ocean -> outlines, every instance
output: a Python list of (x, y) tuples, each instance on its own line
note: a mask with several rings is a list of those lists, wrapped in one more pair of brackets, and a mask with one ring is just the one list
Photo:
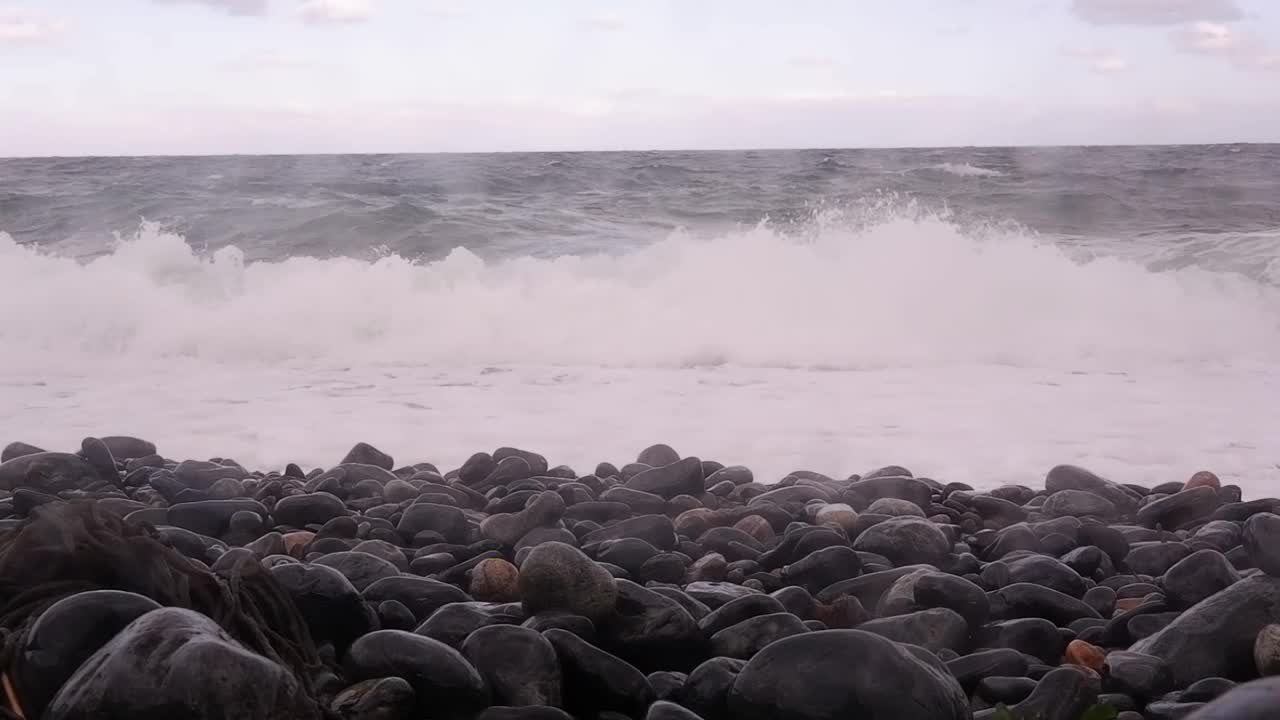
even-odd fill
[(0, 159), (0, 444), (17, 439), (54, 449), (74, 449), (85, 435), (133, 434), (155, 441), (168, 457), (231, 457), (251, 467), (332, 466), (356, 441), (368, 441), (405, 463), (426, 460), (454, 467), (473, 452), (513, 444), (586, 473), (599, 461), (626, 462), (647, 445), (666, 441), (682, 453), (753, 467), (764, 481), (804, 468), (839, 477), (893, 463), (946, 482), (1040, 484), (1051, 465), (1075, 462), (1120, 482), (1163, 483), (1209, 468), (1254, 496), (1280, 483), (1280, 146), (1227, 146), (314, 156)]

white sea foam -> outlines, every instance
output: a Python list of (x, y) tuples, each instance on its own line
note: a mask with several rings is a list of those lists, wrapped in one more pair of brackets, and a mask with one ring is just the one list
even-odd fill
[(973, 165), (966, 163), (958, 163), (946, 162), (932, 166), (934, 169), (954, 175), (964, 177), (999, 177), (1004, 175), (1001, 172), (996, 170)]
[(839, 474), (897, 461), (946, 480), (1034, 482), (1052, 463), (1078, 462), (1125, 481), (1158, 482), (1210, 467), (1257, 495), (1280, 479), (1280, 368), (1280, 291), (1236, 276), (1192, 270), (1157, 272), (1116, 258), (1075, 263), (1056, 248), (1015, 232), (972, 236), (937, 218), (896, 217), (858, 229), (830, 221), (799, 241), (762, 227), (705, 240), (678, 235), (625, 255), (486, 261), (462, 249), (437, 262), (296, 258), (248, 264), (234, 248), (202, 257), (177, 236), (150, 225), (103, 257), (82, 263), (0, 241), (0, 439), (72, 448), (87, 434), (134, 433), (155, 439), (170, 456), (230, 455), (251, 464), (332, 464), (356, 439), (374, 442), (406, 461), (460, 462), (470, 452), (509, 443), (530, 447), (586, 472), (596, 460), (626, 461), (645, 444), (664, 440), (687, 452), (755, 466), (766, 480), (799, 466)]

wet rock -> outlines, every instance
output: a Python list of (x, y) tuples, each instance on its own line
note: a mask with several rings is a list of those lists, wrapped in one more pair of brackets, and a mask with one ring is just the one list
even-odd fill
[(662, 515), (640, 515), (591, 532), (582, 540), (584, 548), (611, 540), (626, 538), (635, 538), (643, 540), (660, 550), (668, 551), (676, 549), (677, 539), (671, 519)]
[(760, 593), (760, 591), (727, 582), (694, 582), (686, 586), (684, 590), (686, 594), (713, 610), (718, 608), (736, 599)]
[(701, 663), (690, 673), (679, 695), (679, 703), (707, 720), (729, 720), (728, 700), (729, 694), (738, 676), (746, 666), (746, 661), (722, 657), (716, 657)]
[(1064, 662), (1098, 672), (1102, 670), (1106, 654), (1102, 649), (1087, 642), (1077, 639), (1068, 643), (1064, 654)]
[(466, 602), (453, 602), (443, 605), (434, 611), (414, 629), (415, 633), (438, 641), (455, 648), (460, 647), (467, 637), (480, 628), (498, 624), (502, 622), (474, 603)]
[[(738, 676), (729, 695), (729, 711), (734, 719), (755, 720), (861, 717), (955, 719), (970, 718), (967, 700), (958, 683), (935, 656), (860, 630), (830, 630), (803, 634), (779, 640), (757, 653)], [(885, 693), (884, 680), (891, 676), (903, 687), (911, 687), (911, 693)]]
[(6, 445), (0, 453), (0, 464), (16, 458), (34, 454), (45, 453), (46, 451), (38, 447), (22, 442), (15, 441)]
[(883, 521), (863, 532), (852, 544), (855, 550), (875, 553), (884, 556), (898, 566), (917, 564), (941, 565), (951, 551), (951, 544), (935, 524), (925, 519), (913, 517), (900, 517)]
[(1208, 677), (1224, 677), (1230, 679), (1247, 679), (1256, 673), (1253, 651), (1257, 635), (1267, 624), (1280, 623), (1280, 579), (1259, 575), (1241, 580), (1189, 609), (1161, 631), (1134, 644), (1130, 650), (1162, 658), (1172, 669), (1176, 687), (1184, 687), (1194, 681)]
[(388, 677), (361, 681), (345, 689), (333, 698), (331, 705), (332, 711), (344, 720), (410, 720), (415, 706), (415, 697), (413, 689), (405, 679), (397, 677)]
[(702, 720), (698, 715), (676, 703), (661, 700), (651, 705), (645, 717), (645, 720)]
[(1086, 490), (1066, 489), (1054, 493), (1046, 499), (1041, 509), (1043, 513), (1052, 517), (1085, 517), (1090, 516), (1107, 519), (1118, 517), (1116, 505), (1106, 498)]
[(613, 655), (589, 644), (570, 632), (559, 629), (549, 629), (543, 635), (554, 646), (563, 674), (565, 708), (576, 715), (584, 715), (606, 711), (615, 711), (638, 718), (657, 696), (645, 676), (638, 669)]
[(974, 633), (973, 642), (974, 647), (984, 649), (1009, 648), (1039, 659), (1048, 664), (1057, 664), (1064, 651), (1066, 642), (1055, 624), (1043, 618), (1023, 618), (1019, 619), (989, 623), (978, 628)]
[(663, 498), (670, 499), (678, 495), (700, 496), (705, 490), (705, 486), (701, 461), (693, 456), (658, 466), (654, 466), (635, 475), (625, 483), (625, 488), (654, 494)]
[(344, 665), (350, 678), (361, 680), (396, 676), (407, 681), (414, 691), (417, 713), (448, 717), (474, 714), (489, 704), (489, 691), (481, 675), (458, 651), (440, 642), (421, 635), (397, 630), (380, 630), (365, 635), (354, 642), (345, 656)]
[(1191, 554), (1191, 550), (1186, 544), (1179, 542), (1142, 542), (1134, 544), (1125, 559), (1125, 563), (1131, 571), (1152, 576), (1159, 576), (1164, 574), (1174, 565)]
[(38, 717), (62, 685), (80, 665), (137, 618), (161, 606), (151, 599), (134, 593), (112, 590), (100, 590), (73, 594), (55, 603), (42, 613), (31, 628), (21, 649), (22, 661), (17, 667), (15, 682), (26, 711), (33, 717)]
[(366, 552), (343, 551), (331, 553), (315, 560), (314, 564), (335, 569), (350, 581), (357, 591), (362, 592), (368, 587), (379, 580), (397, 577), (400, 573), (398, 568), (389, 561)]
[(495, 541), (505, 547), (512, 547), (528, 533), (536, 528), (548, 526), (560, 520), (566, 508), (563, 498), (556, 491), (545, 491), (534, 496), (520, 512), (491, 515), (480, 523), (480, 534), (484, 537)]
[(776, 613), (751, 617), (715, 633), (710, 639), (710, 649), (715, 656), (743, 659), (748, 659), (771, 643), (783, 638), (804, 633), (807, 629), (801, 619), (787, 612)]
[(936, 653), (944, 648), (958, 651), (964, 648), (968, 639), (968, 626), (964, 618), (954, 611), (947, 608), (934, 608), (897, 616), (867, 621), (857, 627), (861, 630), (874, 633), (898, 642), (922, 646)]
[(1100, 617), (1094, 609), (1077, 599), (1047, 587), (1028, 583), (1015, 583), (988, 593), (992, 617), (1008, 619), (1019, 618), (1044, 618), (1063, 626), (1081, 618), (1095, 618)]
[(1242, 538), (1244, 547), (1253, 566), (1274, 577), (1280, 577), (1280, 516), (1272, 513), (1259, 513), (1249, 518), (1244, 524)]
[(485, 709), (475, 720), (575, 720), (569, 714), (558, 708), (546, 706), (493, 706)]
[(1079, 720), (1086, 710), (1097, 702), (1100, 691), (1100, 681), (1097, 675), (1091, 671), (1072, 666), (1064, 666), (1051, 671), (1040, 680), (1029, 697), (1011, 708), (1012, 715), (1016, 718), (1036, 718), (1040, 720)]
[(1142, 700), (1156, 698), (1173, 688), (1173, 676), (1169, 667), (1162, 659), (1141, 653), (1117, 650), (1106, 655), (1104, 666), (1105, 688), (1112, 692), (1120, 692)]
[(597, 625), (602, 642), (614, 654), (645, 669), (684, 669), (681, 663), (697, 653), (702, 645), (702, 636), (693, 617), (676, 601), (626, 580), (616, 580), (617, 597), (614, 612)]
[(606, 619), (612, 612), (616, 604), (618, 593), (613, 577), (576, 548), (562, 543), (550, 542), (533, 548), (520, 567), (518, 587), (526, 613), (531, 615), (550, 610), (561, 610), (586, 617), (594, 622)]
[(305, 620), (313, 639), (318, 643), (330, 643), (340, 652), (344, 652), (352, 641), (371, 630), (376, 629), (359, 593), (347, 578), (335, 569), (317, 564), (290, 563), (273, 566), (270, 573), (289, 595)]
[(74, 718), (129, 718), (133, 720), (160, 720), (173, 717), (173, 708), (182, 708), (181, 717), (198, 720), (234, 717), (238, 720), (274, 720), (278, 718), (316, 718), (319, 712), (291, 671), (240, 646), (210, 619), (194, 611), (178, 608), (159, 608), (140, 616), (83, 663), (57, 693), (43, 716), (49, 720), (70, 720)]
[(1242, 684), (1200, 708), (1188, 716), (1188, 720), (1269, 720), (1275, 717), (1276, 708), (1280, 706), (1280, 678), (1266, 678)]
[(446, 542), (466, 544), (470, 533), (470, 527), (466, 517), (460, 509), (446, 505), (419, 502), (409, 506), (404, 512), (397, 526), (397, 531), (406, 539), (412, 538), (421, 532), (430, 530), (440, 534)]
[(514, 565), (500, 558), (488, 558), (476, 565), (471, 572), (469, 588), (470, 595), (478, 600), (497, 602), (516, 602), (520, 601), (519, 580), (519, 571)]
[(495, 704), (513, 706), (543, 705), (558, 707), (562, 701), (562, 679), (556, 653), (551, 644), (538, 632), (523, 627), (508, 625), (494, 625), (474, 630), (459, 649), (489, 684)]
[(1256, 636), (1253, 653), (1256, 670), (1262, 676), (1280, 675), (1280, 624), (1269, 624), (1261, 629)]
[(1179, 492), (1149, 503), (1139, 508), (1136, 517), (1139, 524), (1149, 528), (1160, 527), (1167, 530), (1180, 529), (1198, 520), (1208, 518), (1218, 506), (1217, 492), (1214, 488), (1202, 486)]
[(395, 600), (405, 605), (420, 622), (440, 607), (453, 602), (461, 602), (469, 599), (463, 591), (452, 585), (442, 582), (410, 575), (399, 575), (376, 580), (361, 592), (366, 601), (378, 603), (388, 600)]
[(1017, 677), (996, 677), (983, 678), (978, 684), (975, 694), (990, 703), (999, 703), (1010, 706), (1022, 701), (1031, 695), (1037, 685), (1037, 681), (1031, 678)]
[(340, 464), (354, 463), (374, 466), (390, 471), (394, 466), (393, 458), (389, 455), (380, 451), (368, 443), (359, 442), (352, 448), (342, 460)]
[(328, 493), (320, 492), (288, 496), (277, 502), (272, 514), (278, 524), (299, 528), (314, 524), (323, 524), (334, 518), (346, 515), (348, 511), (342, 501), (337, 497)]
[(795, 563), (783, 567), (782, 577), (785, 582), (801, 586), (811, 593), (815, 593), (839, 581), (858, 576), (862, 570), (862, 561), (856, 551), (847, 546), (837, 545), (816, 550)]
[(1164, 574), (1163, 583), (1165, 594), (1171, 606), (1175, 608), (1184, 609), (1192, 606), (1233, 584), (1240, 579), (1239, 575), (1222, 553), (1211, 549), (1205, 549), (1194, 552), (1176, 563)]
[(991, 677), (1008, 676), (1020, 677), (1026, 672), (1029, 664), (1027, 655), (1009, 648), (995, 648), (997, 649), (979, 650), (946, 662), (947, 668), (966, 692), (971, 692), (982, 679)]

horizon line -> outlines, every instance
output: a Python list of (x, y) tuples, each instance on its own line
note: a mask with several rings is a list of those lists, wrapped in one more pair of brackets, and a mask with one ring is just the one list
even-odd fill
[(610, 154), (655, 153), (717, 153), (847, 151), (891, 152), (895, 151), (1036, 149), (1145, 148), (1247, 146), (1267, 146), (1280, 145), (1280, 140), (1269, 142), (1245, 141), (1138, 143), (1094, 143), (981, 145), (977, 144), (898, 146), (824, 146), (697, 148), (595, 149), (489, 150), (392, 151), (241, 153), (234, 152), (111, 154), (65, 154), (0, 155), (0, 160), (105, 159), (202, 158), (339, 157), (386, 156), (487, 155)]

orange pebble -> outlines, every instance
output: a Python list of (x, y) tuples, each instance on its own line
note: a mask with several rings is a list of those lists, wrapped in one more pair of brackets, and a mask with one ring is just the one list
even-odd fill
[(1117, 614), (1121, 612), (1130, 610), (1139, 606), (1144, 602), (1145, 598), (1123, 598), (1117, 600), (1115, 606), (1115, 611)]
[(1200, 487), (1211, 487), (1215, 489), (1221, 489), (1221, 484), (1219, 479), (1214, 473), (1207, 471), (1199, 471), (1194, 474), (1185, 484), (1183, 489), (1190, 489)]
[(1095, 671), (1101, 671), (1105, 658), (1105, 652), (1100, 648), (1082, 640), (1072, 640), (1066, 648), (1065, 657), (1066, 663), (1088, 668)]
[(289, 555), (300, 558), (306, 546), (311, 543), (315, 536), (312, 531), (296, 531), (285, 534), (283, 538), (285, 545), (286, 551)]

